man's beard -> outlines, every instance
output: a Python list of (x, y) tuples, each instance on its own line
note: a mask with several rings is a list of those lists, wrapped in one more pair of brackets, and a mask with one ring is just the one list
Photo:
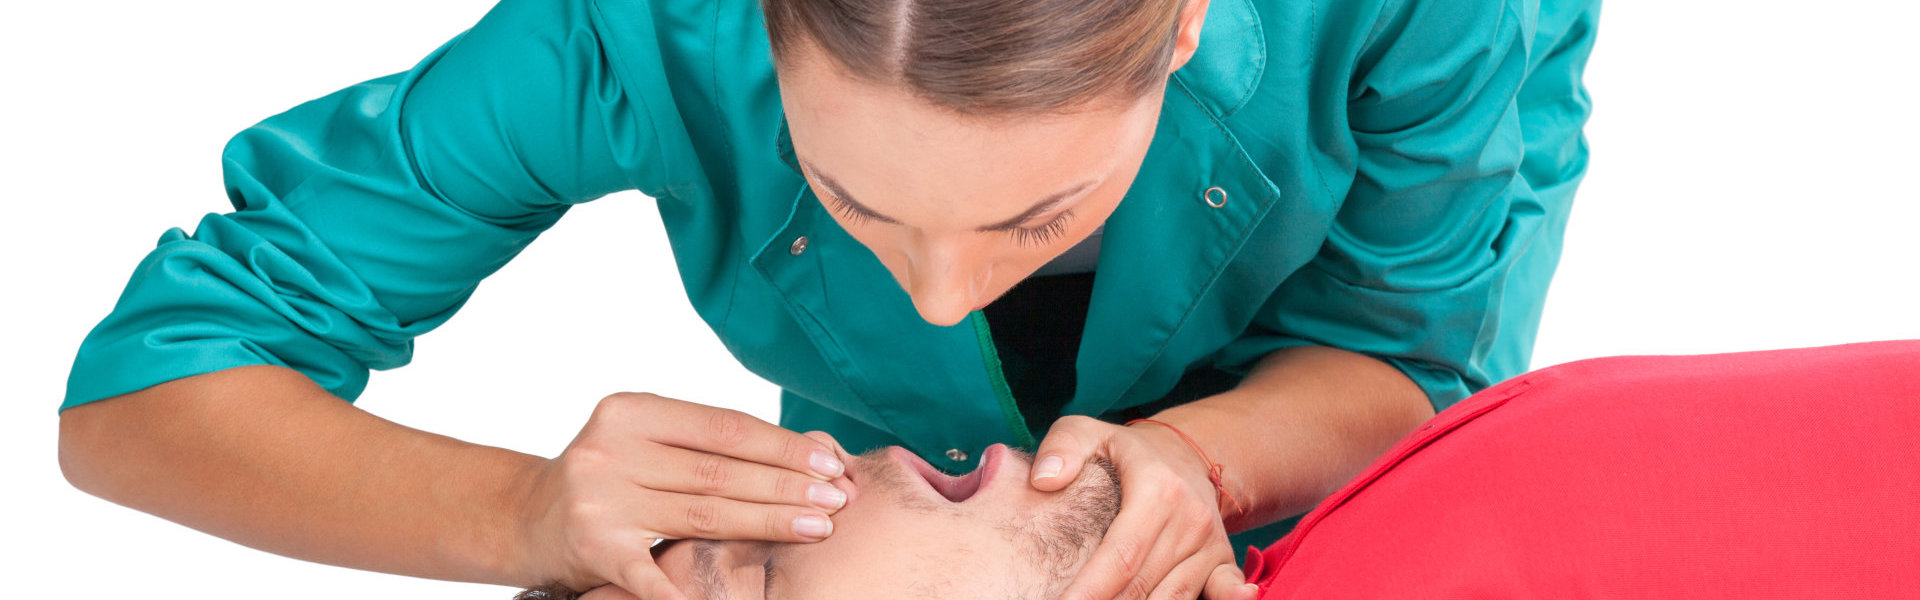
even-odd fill
[(1077, 481), (1063, 492), (1066, 496), (1058, 507), (1033, 519), (1021, 532), (1022, 551), (1034, 557), (1042, 575), (1050, 573), (1053, 580), (1065, 582), (1078, 572), (1082, 561), (1102, 538), (1120, 509), (1121, 490), (1116, 468), (1105, 457), (1093, 457), (1078, 477), (1087, 481)]

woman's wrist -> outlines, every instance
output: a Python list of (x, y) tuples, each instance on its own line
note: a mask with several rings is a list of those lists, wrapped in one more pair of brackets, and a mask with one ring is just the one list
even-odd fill
[(517, 585), (532, 587), (556, 584), (567, 577), (558, 551), (541, 548), (540, 523), (552, 502), (541, 494), (541, 482), (555, 461), (547, 458), (537, 458), (519, 466), (502, 492), (503, 518), (499, 522), (505, 524), (499, 537), (500, 543), (488, 554), (490, 563), (500, 577)]
[[(1216, 502), (1224, 524), (1230, 533), (1264, 524), (1247, 522), (1258, 517), (1261, 479), (1261, 474), (1253, 471), (1275, 468), (1279, 456), (1266, 456), (1264, 464), (1249, 464), (1242, 446), (1246, 441), (1241, 438), (1250, 416), (1236, 416), (1219, 400), (1208, 402), (1216, 396), (1169, 408), (1153, 415), (1150, 420), (1171, 425), (1166, 427), (1144, 422), (1128, 426), (1153, 437), (1157, 444), (1179, 454), (1193, 472), (1216, 489)], [(1206, 480), (1213, 465), (1220, 466), (1219, 484)], [(1191, 444), (1181, 437), (1181, 432), (1191, 439)]]
[[(1213, 459), (1202, 442), (1196, 440), (1171, 422), (1154, 418), (1143, 418), (1130, 420), (1125, 425), (1131, 428), (1146, 427), (1135, 431), (1167, 431), (1179, 441), (1178, 445), (1186, 450), (1189, 456), (1197, 458), (1209, 486), (1214, 490), (1214, 502), (1222, 521), (1242, 515), (1246, 509), (1232, 492), (1228, 490), (1225, 481), (1225, 467)], [(1161, 447), (1162, 456), (1169, 451), (1166, 447), (1172, 444), (1159, 435), (1156, 445)]]
[(1224, 466), (1224, 490), (1243, 503), (1245, 511), (1238, 515), (1222, 513), (1230, 533), (1257, 527), (1307, 511), (1433, 414), (1424, 393), (1398, 370), (1379, 360), (1343, 350), (1320, 347), (1301, 347), (1279, 350), (1263, 359), (1235, 389), (1163, 410), (1151, 418), (1176, 425), (1205, 448), (1211, 459)]
[[(1156, 417), (1148, 419), (1137, 419), (1124, 424), (1128, 429), (1135, 432), (1156, 448), (1155, 454), (1173, 465), (1178, 472), (1197, 488), (1204, 487), (1212, 489), (1215, 506), (1221, 506), (1224, 501), (1221, 488), (1213, 484), (1209, 476), (1212, 462), (1200, 451), (1183, 439), (1177, 432), (1179, 424)], [(1227, 514), (1224, 507), (1221, 513), (1223, 517)]]
[(449, 579), (504, 585), (522, 586), (544, 583), (543, 565), (529, 538), (526, 516), (539, 510), (531, 504), (531, 485), (548, 459), (500, 448), (444, 439), (462, 447), (440, 456), (454, 460), (441, 463), (424, 503), (453, 509), (439, 515), (436, 526), (443, 531), (432, 551), (440, 556), (437, 561), (453, 571)]

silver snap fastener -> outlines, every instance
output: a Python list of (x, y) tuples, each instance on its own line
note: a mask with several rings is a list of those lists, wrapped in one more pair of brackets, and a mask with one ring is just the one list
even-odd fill
[(807, 248), (809, 242), (807, 236), (798, 236), (792, 243), (789, 249), (791, 255), (797, 256), (802, 254)]
[(956, 448), (947, 450), (945, 454), (950, 459), (957, 462), (962, 462), (967, 460), (969, 455), (965, 452)]
[(1222, 207), (1226, 204), (1228, 195), (1224, 189), (1216, 186), (1208, 188), (1203, 194), (1203, 200), (1210, 206), (1216, 208)]

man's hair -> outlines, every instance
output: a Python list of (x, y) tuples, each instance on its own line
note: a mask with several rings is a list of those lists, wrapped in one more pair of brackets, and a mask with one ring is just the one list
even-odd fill
[(936, 106), (964, 115), (990, 117), (1064, 113), (1090, 106), (1133, 101), (1165, 84), (1184, 0), (760, 0), (775, 63), (790, 63), (808, 41), (854, 77), (881, 84), (899, 85)]

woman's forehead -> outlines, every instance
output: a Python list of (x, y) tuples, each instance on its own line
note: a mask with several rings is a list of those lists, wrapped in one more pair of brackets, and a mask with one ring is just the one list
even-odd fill
[[(816, 168), (853, 187), (876, 187), (892, 181), (907, 184), (901, 188), (972, 187), (996, 181), (1019, 182), (1031, 198), (1113, 170), (1112, 149), (1131, 137), (1152, 130), (1153, 111), (1137, 106), (1064, 115), (985, 120), (957, 114), (920, 101), (908, 94), (865, 83), (836, 84), (802, 79), (781, 88), (794, 148)], [(918, 189), (853, 190), (874, 198), (883, 193), (912, 193)]]

